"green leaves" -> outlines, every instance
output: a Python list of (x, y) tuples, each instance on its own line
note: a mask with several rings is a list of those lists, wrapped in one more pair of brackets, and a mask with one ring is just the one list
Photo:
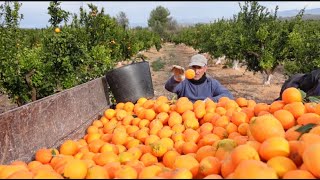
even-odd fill
[(296, 131), (301, 133), (298, 138), (298, 141), (300, 139), (302, 135), (309, 132), (313, 127), (317, 126), (318, 125), (313, 123), (309, 123), (307, 124), (302, 126), (295, 130)]
[[(103, 7), (100, 11), (96, 6), (89, 4), (89, 14), (81, 6), (80, 11), (80, 16), (74, 15), (71, 23), (68, 23), (70, 13), (61, 9), (60, 2), (51, 2), (48, 8), (50, 27), (42, 29), (19, 29), (17, 22), (23, 17), (18, 15), (20, 4), (15, 4), (14, 8), (11, 7), (13, 3), (7, 2), (3, 5), (0, 5), (0, 89), (3, 89), (19, 106), (27, 103), (31, 101), (35, 93), (37, 99), (39, 99), (63, 90), (86, 82), (96, 78), (104, 76), (105, 72), (114, 68), (116, 62), (130, 59), (141, 50), (146, 50), (155, 45), (158, 51), (161, 47), (161, 41), (159, 36), (146, 28), (142, 29), (124, 29), (116, 20), (109, 15), (104, 13)], [(55, 33), (54, 29), (59, 26), (61, 33)], [(64, 20), (65, 24), (61, 25)]]
[(307, 97), (308, 101), (311, 102), (320, 103), (320, 96), (311, 96)]

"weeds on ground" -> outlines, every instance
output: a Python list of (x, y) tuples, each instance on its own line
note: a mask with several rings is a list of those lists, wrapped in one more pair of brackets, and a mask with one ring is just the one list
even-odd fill
[(159, 71), (163, 69), (166, 63), (162, 60), (163, 59), (159, 57), (158, 59), (152, 62), (151, 66), (154, 72), (155, 71)]

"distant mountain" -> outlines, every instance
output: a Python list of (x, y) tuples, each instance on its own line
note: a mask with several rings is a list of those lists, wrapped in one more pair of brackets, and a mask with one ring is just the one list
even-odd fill
[[(301, 10), (294, 9), (296, 10), (292, 10), (280, 11), (278, 12), (278, 16), (281, 17), (289, 17), (296, 16), (299, 12)], [(320, 8), (316, 8), (314, 9), (305, 9), (304, 15), (320, 15)]]

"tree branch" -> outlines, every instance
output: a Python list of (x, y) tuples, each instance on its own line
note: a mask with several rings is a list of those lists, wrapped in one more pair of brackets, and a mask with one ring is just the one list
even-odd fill
[(36, 96), (37, 94), (36, 89), (33, 85), (32, 87), (31, 77), (35, 72), (36, 70), (34, 69), (30, 71), (30, 72), (25, 75), (25, 79), (29, 88), (31, 88), (31, 97), (32, 95), (31, 99), (32, 101), (36, 101)]

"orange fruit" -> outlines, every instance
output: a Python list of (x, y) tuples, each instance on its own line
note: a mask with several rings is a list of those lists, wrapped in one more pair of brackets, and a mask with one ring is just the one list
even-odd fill
[(184, 168), (178, 168), (174, 170), (173, 169), (172, 176), (169, 178), (176, 179), (192, 179), (193, 175), (190, 170), (188, 170)]
[(198, 144), (199, 148), (203, 146), (209, 145), (213, 145), (215, 141), (221, 140), (219, 139), (221, 138), (217, 135), (212, 133), (207, 134), (203, 135), (201, 139), (198, 142)]
[(237, 130), (240, 134), (241, 135), (246, 136), (248, 134), (249, 124), (247, 123), (242, 123), (238, 126)]
[(300, 90), (294, 87), (290, 87), (290, 88), (285, 89), (282, 94), (281, 97), (282, 99), (286, 104), (294, 102), (302, 102), (302, 96)]
[(188, 79), (193, 79), (195, 76), (195, 71), (193, 69), (189, 69), (185, 71), (185, 77)]
[(265, 103), (257, 103), (254, 107), (254, 113), (257, 117), (258, 115), (261, 111), (267, 111), (268, 113), (269, 109), (270, 105), (269, 105)]
[(32, 172), (25, 170), (21, 170), (17, 171), (11, 174), (11, 175), (6, 178), (7, 179), (33, 179), (34, 174)]
[(290, 149), (289, 142), (283, 137), (271, 137), (262, 142), (259, 148), (259, 154), (261, 157), (263, 159), (267, 161), (272, 158), (276, 156), (283, 156), (288, 157), (290, 153)]
[(109, 163), (114, 162), (119, 162), (119, 159), (118, 155), (111, 151), (106, 151), (108, 152), (101, 153), (94, 155), (93, 159), (96, 164), (102, 166), (103, 166)]
[(318, 124), (320, 124), (320, 115), (319, 115), (315, 113), (304, 113), (306, 114), (302, 114), (297, 120), (297, 124), (304, 125), (311, 123)]
[(236, 166), (232, 163), (231, 156), (228, 156), (228, 157), (222, 160), (221, 163), (221, 173), (219, 173), (223, 176), (222, 177), (226, 178), (231, 174), (233, 173)]
[(196, 130), (189, 128), (187, 129), (183, 132), (184, 136), (184, 140), (187, 142), (193, 142), (197, 143), (200, 138), (200, 135), (199, 134)]
[(316, 177), (319, 178), (320, 176), (320, 160), (319, 162), (320, 154), (319, 155), (320, 147), (320, 143), (314, 143), (316, 144), (312, 144), (306, 147), (304, 151), (302, 156), (304, 164), (305, 164), (307, 169)]
[(79, 150), (78, 146), (76, 142), (72, 140), (67, 140), (61, 145), (59, 150), (60, 154), (67, 155), (75, 155)]
[(109, 179), (109, 175), (107, 171), (102, 166), (96, 165), (91, 166), (93, 167), (88, 168), (88, 170), (87, 174), (85, 178), (88, 179)]
[(61, 29), (57, 27), (57, 29), (56, 27), (54, 31), (57, 33), (60, 33), (61, 31)]
[(306, 113), (306, 108), (303, 104), (302, 102), (293, 102), (288, 104), (286, 104), (283, 108), (283, 109), (290, 111), (295, 118), (296, 119), (297, 119), (302, 115)]
[(147, 166), (153, 165), (153, 164), (158, 162), (158, 161), (157, 157), (148, 152), (146, 153), (145, 153), (140, 157), (140, 161), (143, 162), (144, 165)]
[(38, 171), (38, 172), (34, 174), (33, 179), (63, 179), (63, 176), (62, 176), (58, 173), (54, 171), (50, 170), (44, 170), (42, 171)]
[(198, 149), (198, 147), (196, 143), (191, 141), (189, 142), (185, 142), (182, 146), (182, 152), (183, 154), (196, 153)]
[(305, 170), (298, 169), (296, 170), (292, 170), (288, 171), (283, 175), (282, 179), (316, 179), (309, 171)]
[(276, 101), (275, 101), (270, 104), (269, 111), (270, 113), (274, 113), (274, 112), (279, 110), (283, 108), (285, 104), (282, 100), (278, 100)]
[(35, 155), (35, 160), (41, 162), (43, 164), (48, 164), (51, 160), (53, 156), (52, 157), (52, 153), (50, 149), (43, 148), (38, 150), (37, 151)]
[(255, 160), (244, 160), (239, 163), (239, 164), (235, 169), (232, 177), (236, 179), (262, 179), (260, 178), (267, 179), (278, 179), (278, 177), (276, 171), (265, 163), (261, 161)]
[(157, 157), (162, 157), (168, 150), (168, 148), (159, 140), (155, 142), (150, 144), (152, 156), (153, 155)]
[(114, 109), (108, 109), (104, 111), (104, 117), (105, 117), (109, 120), (113, 118), (114, 116), (115, 118), (116, 112)]
[(90, 125), (87, 129), (87, 132), (88, 134), (97, 133), (99, 132), (99, 128), (96, 126), (91, 125), (91, 127)]
[(138, 174), (136, 170), (132, 167), (127, 165), (121, 165), (121, 167), (115, 171), (115, 179), (134, 179), (138, 178)]
[(230, 119), (232, 123), (233, 123), (237, 126), (238, 126), (242, 123), (248, 123), (249, 121), (249, 119), (246, 113), (244, 112), (240, 112), (242, 111), (238, 112), (236, 111), (232, 113), (231, 119)]
[(258, 141), (258, 142), (262, 142), (268, 138), (276, 136), (281, 137), (285, 137), (285, 131), (282, 125), (279, 121), (279, 120), (274, 117), (274, 116), (270, 114), (266, 114), (261, 116), (252, 118), (250, 121), (249, 126), (249, 130), (254, 139)]
[(225, 159), (226, 158), (230, 155), (233, 150), (237, 145), (236, 141), (232, 139), (230, 139), (226, 138), (228, 139), (223, 139), (216, 141), (213, 145), (214, 148), (216, 149), (215, 156), (216, 157), (221, 160)]
[(260, 160), (259, 154), (257, 150), (251, 146), (247, 144), (242, 144), (244, 145), (240, 145), (236, 147), (235, 147), (231, 153), (231, 159), (234, 165), (236, 166), (243, 160), (247, 160), (251, 159), (256, 160)]
[(301, 125), (296, 125), (292, 127), (287, 130), (286, 130), (285, 134), (285, 138), (289, 141), (294, 140), (298, 140), (298, 139), (301, 134), (300, 132), (296, 131), (300, 126), (301, 128)]
[(88, 170), (87, 165), (84, 161), (76, 159), (72, 159), (74, 160), (71, 160), (65, 165), (64, 170), (64, 174), (63, 172), (64, 177), (68, 178), (77, 179), (84, 179), (86, 177), (87, 173)]
[(163, 156), (162, 159), (163, 163), (166, 167), (173, 168), (174, 162), (176, 157), (180, 155), (177, 151), (173, 150), (169, 150), (171, 151), (167, 151)]
[(104, 141), (100, 139), (98, 139), (91, 141), (88, 145), (89, 152), (90, 151), (96, 153), (97, 153), (101, 150), (100, 149), (105, 143)]
[(211, 174), (209, 175), (204, 177), (203, 179), (223, 179), (221, 175), (217, 174)]
[(219, 174), (220, 172), (221, 167), (221, 163), (219, 159), (215, 157), (211, 156), (209, 156), (202, 159), (199, 164), (199, 173), (202, 175), (207, 176), (211, 174)]
[(103, 167), (108, 173), (110, 179), (113, 179), (115, 175), (115, 173), (119, 168), (120, 170), (121, 164), (120, 162), (111, 162), (103, 166)]
[(198, 173), (199, 169), (199, 163), (193, 156), (189, 155), (182, 155), (177, 157), (176, 156), (175, 161), (173, 167), (174, 168), (185, 168), (189, 170), (193, 175), (194, 178)]
[(292, 112), (283, 109), (279, 109), (281, 110), (278, 110), (273, 113), (274, 117), (278, 119), (282, 125), (285, 130), (286, 130), (294, 126), (296, 122), (295, 123), (295, 119), (294, 116), (290, 113)]
[(267, 161), (267, 165), (273, 168), (277, 173), (280, 179), (281, 178), (282, 178), (285, 173), (291, 170), (296, 170), (297, 168), (296, 164), (290, 159), (288, 157), (280, 156), (275, 156)]
[(215, 150), (213, 146), (211, 145), (206, 145), (201, 147), (197, 150), (196, 155), (196, 157), (195, 157), (199, 163), (200, 161), (206, 157), (213, 156), (215, 156)]
[(140, 161), (136, 159), (135, 160), (129, 161), (124, 164), (132, 167), (136, 170), (139, 175), (141, 171), (144, 167), (145, 167), (143, 163), (143, 162)]
[(240, 106), (238, 107), (244, 107), (248, 105), (248, 100), (246, 98), (240, 97), (236, 99), (236, 103)]
[(157, 115), (153, 109), (148, 109), (144, 111), (144, 119), (146, 119), (150, 121), (154, 119), (155, 119), (156, 115)]
[(1, 168), (0, 173), (0, 179), (7, 179), (8, 177), (16, 172), (21, 171), (21, 170), (28, 171), (28, 168), (23, 165), (5, 165), (5, 166)]
[(158, 175), (162, 170), (162, 168), (156, 165), (152, 165), (148, 166), (142, 169), (138, 176), (138, 179), (150, 179)]
[[(35, 160), (30, 162), (27, 164), (28, 169), (31, 170), (39, 166), (40, 165), (42, 165), (42, 163), (38, 161)], [(1, 168), (0, 170), (1, 172)]]

